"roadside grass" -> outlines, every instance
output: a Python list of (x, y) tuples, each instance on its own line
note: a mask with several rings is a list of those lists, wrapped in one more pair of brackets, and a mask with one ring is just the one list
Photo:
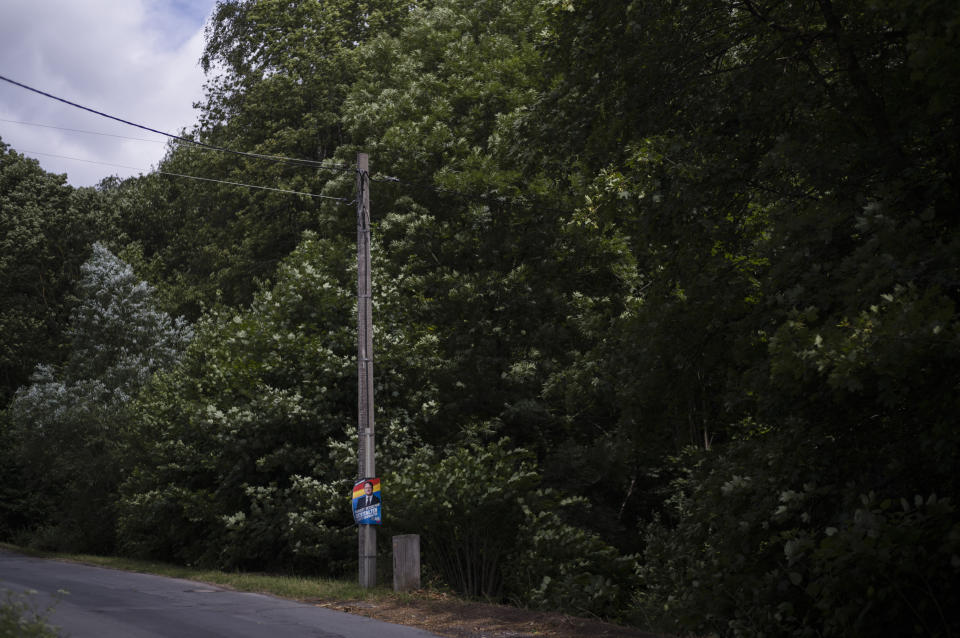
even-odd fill
[[(245, 592), (263, 593), (291, 599), (318, 601), (353, 601), (394, 599), (398, 597), (390, 588), (383, 586), (365, 589), (355, 582), (327, 578), (244, 572), (231, 572), (198, 568), (122, 557), (61, 553), (42, 551), (1, 542), (0, 547), (26, 555), (74, 562), (134, 572), (147, 573), (207, 583)], [(404, 599), (411, 594), (403, 594)]]
[[(179, 578), (239, 591), (265, 594), (296, 600), (393, 623), (418, 627), (436, 635), (455, 636), (543, 636), (547, 638), (677, 638), (604, 622), (597, 619), (580, 618), (556, 612), (544, 612), (457, 597), (450, 592), (431, 587), (411, 592), (395, 593), (387, 584), (364, 590), (354, 581), (324, 578), (257, 573), (229, 572), (119, 557), (49, 552), (0, 542), (0, 548), (30, 556), (80, 563), (114, 569)], [(8, 605), (10, 614), (16, 612), (36, 622), (38, 632), (45, 630), (42, 616), (29, 616), (30, 608)], [(13, 633), (14, 636), (32, 636), (47, 638), (47, 634)], [(0, 622), (0, 638), (4, 638), (3, 627)]]

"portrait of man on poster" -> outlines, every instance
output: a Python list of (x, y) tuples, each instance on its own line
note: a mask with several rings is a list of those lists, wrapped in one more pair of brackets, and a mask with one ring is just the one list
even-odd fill
[(381, 524), (381, 510), (380, 479), (374, 478), (359, 481), (354, 485), (352, 503), (355, 522), (359, 524)]

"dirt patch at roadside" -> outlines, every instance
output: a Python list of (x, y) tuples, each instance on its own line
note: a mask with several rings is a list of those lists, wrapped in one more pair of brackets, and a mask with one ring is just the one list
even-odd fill
[(397, 624), (417, 627), (442, 636), (453, 638), (671, 638), (663, 634), (656, 634), (597, 620), (570, 616), (557, 613), (528, 610), (509, 606), (464, 601), (441, 595), (433, 598), (387, 599), (375, 601), (347, 601), (339, 602), (308, 600), (312, 604)]

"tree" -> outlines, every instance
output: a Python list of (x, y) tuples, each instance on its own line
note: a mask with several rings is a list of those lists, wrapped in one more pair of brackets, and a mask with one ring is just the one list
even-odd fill
[[(355, 251), (352, 244), (306, 235), (298, 248), (279, 266), (276, 284), (264, 284), (248, 310), (223, 309), (204, 318), (180, 367), (156, 378), (139, 401), (137, 439), (145, 442), (144, 458), (124, 486), (120, 532), (123, 550), (136, 555), (250, 569), (298, 569), (315, 573), (340, 574), (352, 554), (348, 492), (356, 471), (356, 368)], [(396, 283), (374, 277), (378, 303), (376, 335), (378, 466), (389, 473), (392, 463), (423, 444), (416, 422), (431, 419), (436, 391), (424, 371), (436, 364), (435, 339), (416, 325), (395, 323), (391, 308), (398, 304)]]
[[(617, 285), (618, 258), (605, 246), (567, 226), (569, 215), (551, 195), (552, 184), (543, 174), (522, 174), (513, 157), (513, 126), (541, 89), (541, 61), (535, 38), (544, 18), (538, 2), (466, 3), (449, 0), (414, 9), (414, 17), (398, 36), (377, 36), (358, 52), (363, 68), (346, 99), (344, 118), (354, 148), (370, 151), (375, 172), (379, 228), (387, 254), (387, 275), (409, 283), (407, 294), (418, 301), (406, 309), (410, 320), (434, 326), (445, 356), (443, 369), (438, 371), (443, 421), (470, 427), (494, 428), (542, 455), (562, 426), (538, 395), (548, 375), (565, 365), (579, 335), (567, 318), (577, 312), (575, 298), (601, 296)], [(431, 434), (436, 442), (459, 435), (456, 428)]]
[(89, 246), (95, 240), (110, 233), (112, 225), (109, 213), (103, 209), (98, 193), (93, 189), (74, 189), (67, 185), (64, 176), (45, 173), (37, 162), (19, 154), (0, 141), (0, 335), (0, 405), (5, 407), (18, 387), (25, 384), (38, 361), (60, 362), (65, 354), (61, 347), (64, 332), (75, 297), (74, 285), (79, 276), (79, 266), (89, 255)]
[[(956, 119), (941, 114), (957, 105), (956, 83), (940, 75), (955, 64), (957, 8), (943, 1), (908, 9), (900, 2), (822, 2), (801, 4), (738, 2), (555, 3), (547, 35), (547, 58), (555, 79), (524, 126), (549, 149), (540, 166), (577, 156), (580, 170), (595, 176), (586, 221), (615, 228), (631, 248), (638, 272), (634, 303), (607, 324), (610, 338), (586, 356), (615, 387), (610, 394), (633, 442), (657, 441), (689, 420), (692, 434), (674, 438), (712, 449), (677, 466), (662, 462), (660, 477), (680, 471), (661, 520), (648, 528), (643, 609), (679, 630), (737, 635), (769, 633), (871, 635), (882, 631), (952, 633), (953, 621), (937, 613), (940, 595), (892, 588), (875, 567), (880, 560), (900, 582), (948, 583), (956, 570), (942, 561), (955, 533), (955, 513), (939, 496), (957, 494), (956, 477), (948, 468), (958, 440), (950, 425), (956, 402), (957, 225), (958, 164)], [(920, 494), (925, 507), (892, 509)]]
[[(230, 305), (249, 304), (261, 281), (271, 278), (280, 261), (296, 247), (304, 230), (326, 232), (343, 227), (342, 207), (328, 203), (318, 209), (316, 199), (279, 193), (275, 189), (350, 197), (352, 182), (328, 184), (340, 171), (320, 168), (316, 164), (330, 159), (346, 139), (341, 118), (345, 92), (357, 74), (356, 51), (376, 33), (395, 33), (409, 16), (408, 3), (397, 0), (358, 2), (351, 0), (276, 1), (225, 0), (218, 2), (206, 31), (207, 40), (201, 63), (208, 76), (205, 100), (199, 104), (199, 123), (184, 135), (201, 143), (241, 151), (247, 155), (219, 152), (185, 143), (173, 145), (159, 167), (162, 171), (263, 187), (269, 190), (251, 190), (222, 183), (200, 182), (153, 174), (129, 186), (147, 203), (130, 211), (139, 217), (128, 223), (128, 236), (136, 244), (143, 273), (172, 292), (168, 296), (179, 304), (174, 309), (196, 319), (204, 309), (220, 302)], [(289, 162), (258, 158), (254, 154), (295, 158)]]
[(104, 245), (95, 243), (92, 256), (81, 267), (78, 304), (72, 311), (66, 335), (70, 345), (69, 354), (62, 365), (38, 365), (29, 385), (18, 390), (9, 408), (10, 430), (23, 471), (21, 491), (39, 495), (44, 507), (40, 518), (31, 522), (40, 532), (34, 542), (77, 551), (110, 551), (113, 547), (117, 485), (130, 467), (130, 404), (153, 373), (174, 363), (191, 336), (191, 327), (153, 308), (152, 288), (136, 278), (131, 268), (113, 255)]

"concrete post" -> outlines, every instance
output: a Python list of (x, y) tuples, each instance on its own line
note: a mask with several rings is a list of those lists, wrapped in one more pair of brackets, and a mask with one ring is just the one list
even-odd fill
[(420, 588), (420, 536), (415, 534), (392, 536), (393, 556), (393, 588), (396, 592)]

